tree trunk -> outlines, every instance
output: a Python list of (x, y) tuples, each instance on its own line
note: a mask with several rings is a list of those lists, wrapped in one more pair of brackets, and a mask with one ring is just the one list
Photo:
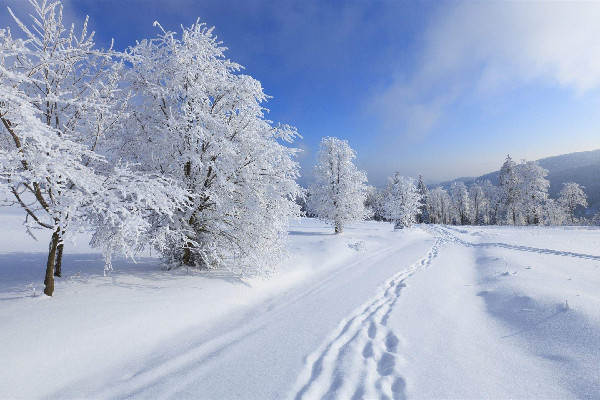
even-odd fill
[(191, 250), (188, 243), (184, 249), (184, 251), (182, 261), (183, 265), (185, 265), (189, 266), (191, 263)]
[[(192, 250), (191, 252), (192, 243), (191, 241), (187, 241), (189, 242), (185, 243), (184, 250), (183, 258), (182, 259), (183, 265), (190, 266), (193, 264), (192, 259)], [(193, 226), (195, 222), (195, 218), (193, 214), (187, 222), (189, 226), (193, 229)]]
[(343, 232), (343, 227), (341, 222), (335, 222), (334, 224), (334, 228), (335, 234), (339, 234)]
[(56, 253), (60, 237), (57, 229), (53, 234), (50, 242), (46, 273), (44, 282), (45, 286), (44, 293), (48, 296), (52, 296), (54, 289), (54, 275), (53, 277), (55, 263), (56, 259)]
[(62, 265), (62, 259), (64, 244), (65, 243), (61, 240), (57, 247), (56, 259), (54, 269), (54, 276), (61, 277), (62, 275), (61, 267)]

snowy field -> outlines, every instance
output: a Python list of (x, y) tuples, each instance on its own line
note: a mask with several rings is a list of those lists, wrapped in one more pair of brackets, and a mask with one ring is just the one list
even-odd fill
[(430, 226), (394, 231), (389, 223), (366, 222), (352, 226), (342, 235), (332, 235), (332, 228), (312, 219), (298, 220), (290, 229), (290, 257), (270, 279), (241, 280), (230, 272), (203, 273), (161, 270), (159, 261), (147, 254), (136, 261), (115, 260), (113, 273), (103, 277), (103, 258), (85, 245), (85, 238), (66, 246), (62, 278), (58, 278), (53, 298), (41, 295), (48, 235), (36, 242), (24, 233), (19, 215), (3, 213), (0, 222), (0, 398), (205, 398), (209, 399), (428, 398), (599, 398), (600, 394), (600, 235), (599, 229), (531, 227), (464, 227)]

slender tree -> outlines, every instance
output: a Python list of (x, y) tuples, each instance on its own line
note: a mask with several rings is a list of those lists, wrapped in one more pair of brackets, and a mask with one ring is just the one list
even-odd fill
[(509, 155), (508, 155), (500, 171), (499, 178), (499, 186), (500, 196), (505, 215), (505, 220), (509, 223), (515, 225), (517, 224), (519, 216), (520, 196), (520, 181), (516, 169), (516, 164)]
[(424, 183), (422, 176), (423, 175), (419, 175), (417, 189), (421, 197), (421, 202), (420, 211), (417, 217), (417, 222), (426, 224), (430, 223), (430, 218), (427, 199), (428, 197), (428, 191), (427, 187)]
[(310, 188), (310, 207), (319, 218), (333, 224), (335, 233), (342, 233), (345, 225), (352, 222), (364, 220), (368, 215), (368, 211), (364, 205), (367, 193), (367, 180), (366, 173), (357, 169), (353, 162), (356, 156), (355, 152), (350, 147), (347, 141), (331, 137), (326, 137), (321, 140), (317, 157), (317, 164), (314, 170), (315, 181)]

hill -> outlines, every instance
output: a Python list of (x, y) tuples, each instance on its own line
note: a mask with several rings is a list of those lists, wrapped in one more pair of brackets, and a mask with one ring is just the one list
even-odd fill
[[(571, 153), (539, 159), (537, 162), (544, 168), (548, 170), (548, 178), (550, 182), (549, 194), (551, 198), (556, 198), (562, 188), (564, 183), (569, 182), (575, 182), (585, 187), (584, 191), (588, 197), (588, 211), (593, 211), (600, 210), (600, 149), (598, 150)], [(467, 185), (480, 181), (490, 180), (491, 184), (498, 185), (498, 180), (499, 170), (477, 177), (463, 177), (448, 181), (443, 182), (436, 186), (441, 186), (448, 189), (453, 182), (461, 181)]]

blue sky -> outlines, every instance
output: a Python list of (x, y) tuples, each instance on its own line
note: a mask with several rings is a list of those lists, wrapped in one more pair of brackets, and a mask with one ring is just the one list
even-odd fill
[[(380, 187), (395, 171), (415, 177), (422, 173), (428, 183), (468, 175), (479, 175), (499, 168), (508, 152), (516, 159), (533, 159), (570, 152), (600, 148), (600, 3), (577, 3), (346, 1), (209, 1), (75, 0), (64, 2), (67, 16), (79, 24), (87, 14), (99, 45), (105, 45), (113, 38), (118, 49), (158, 34), (152, 23), (157, 19), (165, 29), (178, 31), (180, 24), (191, 25), (198, 17), (212, 27), (228, 49), (227, 56), (246, 67), (245, 72), (262, 82), (266, 93), (274, 97), (268, 103), (270, 119), (296, 126), (303, 137), (297, 144), (305, 150), (300, 160), (303, 185), (309, 180), (319, 140), (325, 135), (346, 139), (358, 154), (357, 165), (366, 170), (371, 183)], [(18, 15), (27, 15), (26, 0), (0, 0), (0, 26), (10, 23), (5, 6), (10, 5)]]

